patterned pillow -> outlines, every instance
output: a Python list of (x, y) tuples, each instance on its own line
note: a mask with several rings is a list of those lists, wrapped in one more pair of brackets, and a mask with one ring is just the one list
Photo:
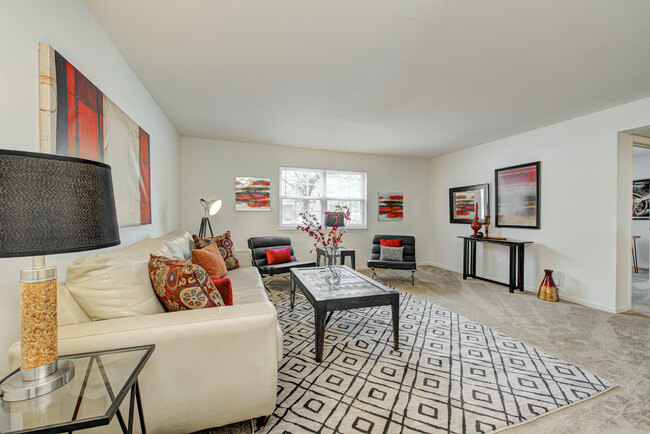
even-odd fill
[(239, 268), (239, 263), (234, 254), (234, 247), (230, 235), (230, 230), (220, 235), (212, 237), (201, 238), (196, 235), (192, 235), (195, 245), (195, 247), (199, 249), (204, 248), (212, 244), (216, 244), (226, 264), (228, 270)]
[(403, 253), (404, 247), (394, 247), (380, 246), (380, 260), (383, 261), (399, 262), (403, 262)]
[(221, 306), (225, 305), (219, 293), (203, 268), (199, 266), (186, 261), (171, 259), (151, 254), (149, 264), (149, 274), (152, 285), (157, 296), (167, 311), (176, 311)]

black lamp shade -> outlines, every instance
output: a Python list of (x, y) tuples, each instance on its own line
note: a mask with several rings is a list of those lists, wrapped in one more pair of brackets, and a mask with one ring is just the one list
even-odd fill
[(96, 249), (120, 244), (110, 165), (83, 159), (49, 154), (0, 150), (0, 257), (36, 256)]

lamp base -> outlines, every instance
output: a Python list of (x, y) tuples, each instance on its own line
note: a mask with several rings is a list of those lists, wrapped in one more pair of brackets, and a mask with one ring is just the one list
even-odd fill
[(58, 359), (53, 363), (57, 369), (52, 373), (43, 377), (32, 380), (25, 380), (22, 370), (19, 370), (5, 380), (0, 386), (3, 401), (21, 401), (37, 397), (51, 392), (68, 383), (74, 376), (75, 370), (74, 363), (65, 359)]

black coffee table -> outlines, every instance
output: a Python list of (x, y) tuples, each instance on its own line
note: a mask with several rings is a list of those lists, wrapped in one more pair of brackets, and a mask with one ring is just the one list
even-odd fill
[(392, 314), (394, 349), (398, 350), (399, 328), (399, 293), (394, 291), (346, 266), (341, 266), (341, 282), (336, 285), (329, 285), (325, 279), (329, 272), (325, 267), (301, 268), (291, 268), (291, 309), (294, 305), (295, 291), (297, 285), (313, 307), (315, 314), (315, 339), (316, 361), (321, 363), (322, 357), (327, 313), (336, 311), (387, 305), (392, 305)]

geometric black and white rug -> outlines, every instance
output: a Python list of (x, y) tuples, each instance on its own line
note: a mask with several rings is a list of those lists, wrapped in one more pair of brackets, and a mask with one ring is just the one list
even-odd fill
[(410, 294), (400, 291), (400, 351), (392, 350), (391, 307), (378, 307), (335, 312), (326, 328), (323, 362), (317, 364), (314, 359), (314, 318), (312, 306), (302, 297), (297, 296), (295, 309), (290, 309), (288, 293), (273, 290), (269, 298), (275, 304), (284, 334), (284, 357), (279, 368), (277, 408), (265, 426), (268, 433), (298, 433), (307, 432), (330, 433), (422, 433), (445, 432), (455, 433), (492, 431), (525, 422), (563, 407), (587, 399), (614, 387), (611, 383), (574, 365), (540, 352), (534, 348)]

